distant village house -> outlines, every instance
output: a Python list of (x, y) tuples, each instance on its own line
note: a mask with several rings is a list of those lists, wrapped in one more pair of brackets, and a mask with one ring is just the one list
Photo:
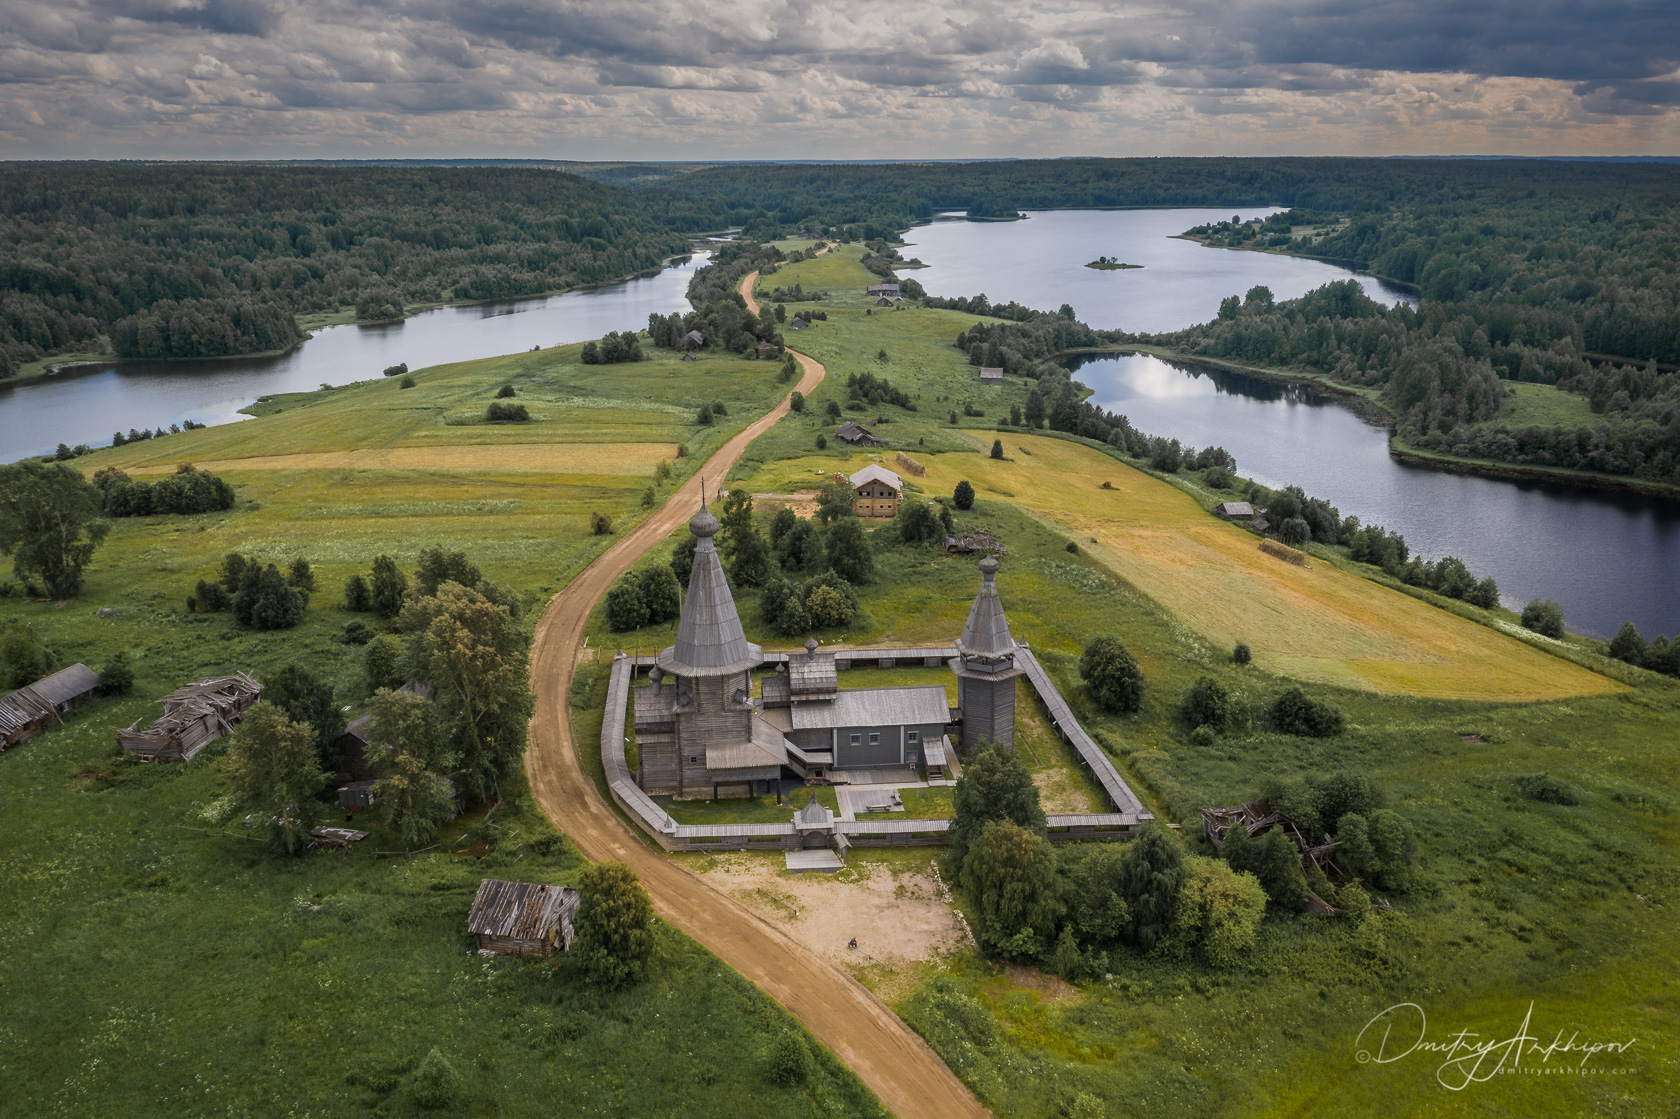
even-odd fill
[(95, 691), (100, 682), (98, 675), (85, 665), (79, 663), (53, 673), (0, 698), (0, 751), (27, 739), (52, 724), (62, 722), (62, 717)]
[(1215, 512), (1220, 516), (1227, 519), (1252, 519), (1255, 515), (1255, 511), (1249, 502), (1225, 502), (1216, 507)]
[(855, 489), (854, 512), (859, 518), (895, 518), (898, 513), (903, 490), (903, 483), (899, 475), (883, 466), (872, 463), (851, 476), (849, 481)]
[(982, 383), (1001, 383), (1004, 378), (1004, 370), (1000, 367), (981, 367), (979, 370), (979, 378)]
[(871, 296), (880, 296), (895, 299), (899, 297), (900, 291), (900, 285), (895, 283), (883, 283), (867, 286), (866, 293)]

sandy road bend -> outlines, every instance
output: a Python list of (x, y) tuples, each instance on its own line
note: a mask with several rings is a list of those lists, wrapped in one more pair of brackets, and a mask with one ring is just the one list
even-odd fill
[[(901, 1119), (949, 1119), (990, 1115), (936, 1054), (888, 1008), (844, 972), (648, 846), (611, 809), (582, 770), (574, 745), (567, 704), (577, 654), (590, 612), (614, 581), (648, 550), (688, 521), (698, 507), (702, 474), (716, 487), (752, 441), (790, 411), (787, 399), (728, 442), (657, 511), (612, 546), (554, 598), (537, 625), (530, 667), (536, 701), (525, 765), (537, 803), (590, 860), (619, 860), (631, 865), (647, 887), (658, 914), (709, 949), (785, 1007), (859, 1075), (865, 1084)], [(797, 390), (809, 394), (825, 377), (825, 367), (803, 354), (794, 354), (804, 371)], [(742, 292), (755, 314), (754, 273), (742, 281)]]

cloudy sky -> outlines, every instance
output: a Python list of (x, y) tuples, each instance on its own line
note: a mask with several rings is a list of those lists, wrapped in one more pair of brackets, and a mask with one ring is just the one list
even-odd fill
[(1168, 0), (1147, 5), (1058, 0), (1036, 5), (925, 0), (736, 0), (0, 0), (0, 158), (490, 156), (591, 159), (815, 158), (1298, 153), (1680, 154), (1680, 0), (1308, 0)]

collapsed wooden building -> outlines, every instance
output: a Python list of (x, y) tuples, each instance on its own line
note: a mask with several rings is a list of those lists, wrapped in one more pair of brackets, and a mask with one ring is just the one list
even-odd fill
[[(1203, 832), (1216, 849), (1222, 850), (1231, 828), (1241, 826), (1255, 839), (1275, 828), (1282, 829), (1300, 851), (1303, 871), (1312, 866), (1323, 872), (1327, 878), (1344, 880), (1349, 877), (1333, 858), (1340, 843), (1324, 833), (1321, 843), (1314, 844), (1293, 819), (1271, 810), (1267, 803), (1261, 799), (1231, 808), (1202, 810)], [(1313, 891), (1308, 890), (1308, 912), (1322, 916), (1334, 915), (1340, 910)], [(1392, 911), (1394, 907), (1384, 899), (1374, 899), (1372, 909)]]
[(85, 665), (78, 663), (44, 677), (31, 684), (23, 686), (0, 699), (0, 752), (25, 740), (49, 726), (63, 721), (63, 716), (95, 691), (100, 682), (99, 676)]
[(118, 742), (122, 749), (135, 754), (143, 761), (166, 760), (189, 760), (207, 745), (232, 730), (245, 713), (260, 697), (262, 686), (242, 672), (230, 676), (214, 677), (184, 687), (160, 700), (164, 713), (147, 730), (141, 731), (138, 723), (117, 732)]
[(468, 917), (468, 932), (474, 936), (480, 952), (548, 957), (570, 948), (574, 937), (572, 919), (580, 900), (578, 891), (569, 887), (485, 879), (481, 883)]

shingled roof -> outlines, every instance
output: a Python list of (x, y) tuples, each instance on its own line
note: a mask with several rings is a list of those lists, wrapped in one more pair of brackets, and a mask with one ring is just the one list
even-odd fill
[(979, 563), (982, 583), (961, 636), (955, 644), (962, 657), (992, 661), (1012, 656), (1016, 648), (995, 583), (995, 576), (1000, 564), (994, 557), (988, 556)]
[(723, 676), (745, 671), (763, 662), (763, 648), (747, 641), (712, 538), (720, 528), (717, 519), (703, 506), (688, 526), (697, 540), (692, 571), (674, 645), (661, 651), (657, 662), (664, 672), (689, 677)]
[(53, 673), (29, 685), (29, 690), (48, 703), (57, 706), (91, 693), (100, 684), (99, 676), (84, 664), (78, 663)]

